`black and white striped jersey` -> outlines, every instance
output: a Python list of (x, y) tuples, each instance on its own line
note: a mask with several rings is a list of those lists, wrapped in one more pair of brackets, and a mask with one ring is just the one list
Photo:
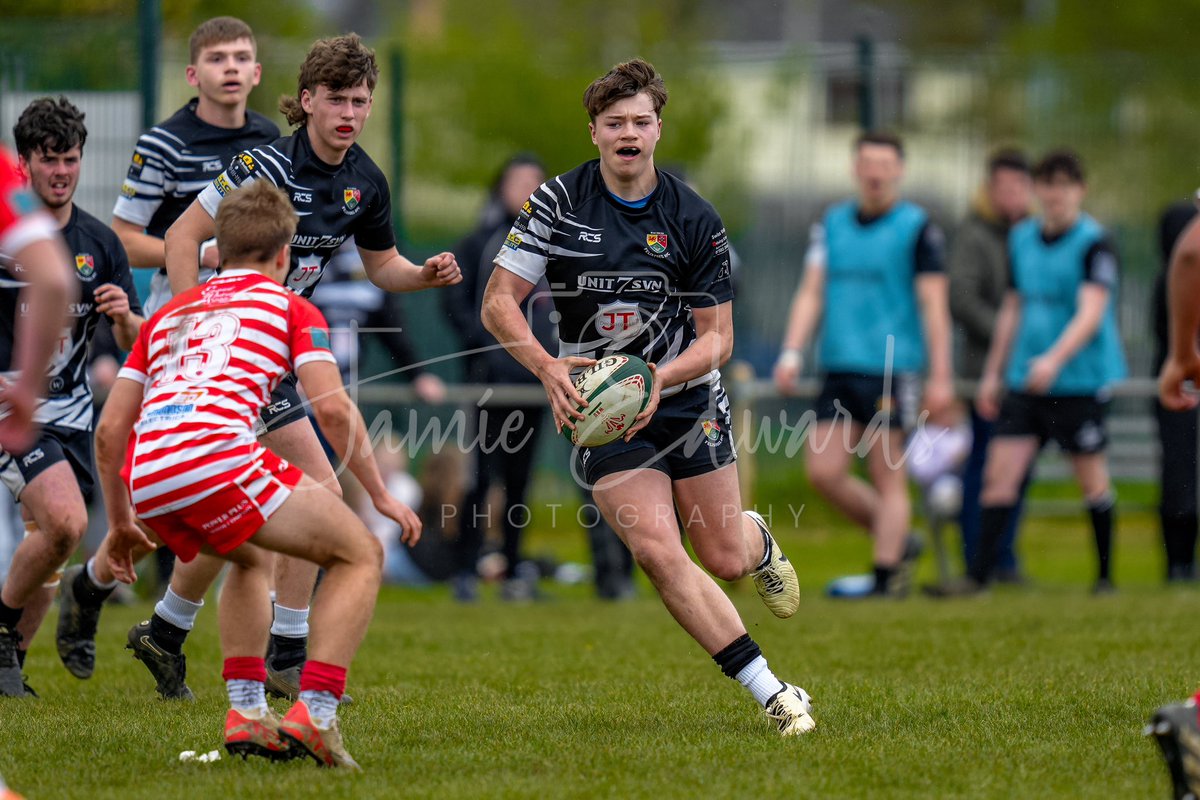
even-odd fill
[[(597, 159), (544, 183), (528, 200), (495, 259), (495, 263), (535, 285), (545, 275), (559, 316), (559, 356), (578, 355), (597, 358), (607, 353), (625, 352), (662, 366), (679, 356), (696, 338), (690, 309), (712, 307), (732, 300), (729, 242), (721, 219), (711, 205), (680, 180), (659, 170), (656, 190), (637, 207), (610, 194), (603, 181)], [(670, 387), (663, 395), (719, 379), (716, 369), (684, 386)]]
[(367, 250), (382, 251), (395, 246), (391, 217), (390, 194), (386, 178), (362, 148), (355, 144), (348, 150), (342, 164), (334, 166), (321, 162), (313, 152), (306, 128), (302, 126), (291, 135), (238, 154), (230, 163), (199, 195), (198, 202), (214, 218), (222, 198), (236, 188), (256, 179), (265, 178), (287, 193), (299, 217), (298, 227), (291, 243), (291, 268), (283, 285), (305, 297), (310, 297), (330, 259), (344, 242), (353, 236), (358, 246)]
[[(47, 391), (35, 412), (34, 419), (40, 424), (80, 430), (91, 430), (93, 418), (93, 398), (87, 379), (87, 357), (90, 340), (102, 315), (96, 308), (94, 292), (99, 286), (110, 283), (120, 286), (128, 295), (131, 310), (139, 316), (142, 312), (125, 251), (118, 237), (109, 227), (75, 205), (69, 222), (61, 231), (71, 257), (78, 283), (79, 298), (68, 307), (69, 324), (62, 331), (56, 344), (48, 371)], [(25, 284), (21, 280), (21, 266), (0, 253), (0, 368), (11, 377), (15, 325), (18, 314), (18, 293)]]
[(246, 124), (236, 130), (209, 125), (196, 115), (197, 100), (193, 99), (171, 117), (142, 134), (138, 140), (113, 215), (123, 220), (144, 227), (148, 235), (163, 238), (166, 231), (192, 202), (202, 189), (227, 167), (234, 155), (246, 149), (279, 138), (279, 127), (258, 112), (247, 111)]

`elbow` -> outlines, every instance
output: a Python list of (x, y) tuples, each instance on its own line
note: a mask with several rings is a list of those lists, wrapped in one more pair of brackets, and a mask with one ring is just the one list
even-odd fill
[(734, 341), (734, 337), (731, 330), (729, 333), (721, 337), (720, 346), (718, 352), (718, 366), (724, 366), (732, 357)]
[(349, 426), (353, 406), (348, 396), (343, 391), (321, 399), (313, 404), (313, 412), (319, 426), (327, 435), (331, 432), (341, 430)]
[(485, 296), (480, 312), (480, 320), (485, 330), (497, 338), (499, 338), (497, 321), (498, 315), (498, 311), (496, 307), (496, 300), (490, 296)]

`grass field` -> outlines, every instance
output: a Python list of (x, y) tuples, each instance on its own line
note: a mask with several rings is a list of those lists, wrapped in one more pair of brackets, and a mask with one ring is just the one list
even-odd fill
[[(865, 542), (815, 509), (802, 516), (801, 531), (777, 521), (779, 537), (800, 570), (804, 601), (798, 615), (787, 622), (771, 618), (748, 584), (729, 587), (748, 626), (781, 677), (802, 685), (814, 696), (817, 732), (785, 741), (767, 727), (755, 703), (678, 629), (644, 583), (634, 601), (600, 605), (584, 587), (547, 587), (552, 599), (535, 605), (505, 606), (489, 591), (479, 606), (455, 606), (444, 588), (385, 591), (349, 683), (356, 702), (341, 717), (349, 748), (366, 770), (361, 776), (322, 771), (305, 761), (278, 765), (225, 759), (213, 764), (179, 763), (179, 751), (218, 749), (225, 705), (211, 600), (188, 646), (194, 706), (159, 702), (146, 672), (122, 650), (126, 628), (150, 612), (150, 606), (107, 608), (100, 633), (99, 668), (91, 682), (76, 681), (56, 661), (51, 624), (34, 646), (26, 668), (42, 700), (0, 702), (0, 773), (28, 798), (373, 798), (578, 797), (1049, 798), (1168, 797), (1168, 782), (1155, 746), (1139, 734), (1155, 706), (1182, 697), (1200, 681), (1200, 589), (1166, 589), (1159, 584), (1159, 548), (1151, 514), (1125, 514), (1118, 529), (1117, 596), (1090, 598), (1091, 551), (1082, 515), (1030, 521), (1022, 543), (1033, 586), (956, 602), (831, 602), (819, 594), (826, 580), (866, 562)], [(561, 542), (542, 530), (532, 547), (580, 554), (579, 534)]]

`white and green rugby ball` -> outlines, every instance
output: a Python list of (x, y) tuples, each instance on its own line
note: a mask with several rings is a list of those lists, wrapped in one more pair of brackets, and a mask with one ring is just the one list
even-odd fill
[(580, 410), (586, 418), (574, 421), (575, 429), (563, 428), (563, 434), (577, 447), (598, 447), (609, 443), (624, 435), (638, 414), (646, 408), (651, 394), (652, 378), (645, 361), (623, 353), (605, 357), (583, 371), (573, 384), (588, 405)]

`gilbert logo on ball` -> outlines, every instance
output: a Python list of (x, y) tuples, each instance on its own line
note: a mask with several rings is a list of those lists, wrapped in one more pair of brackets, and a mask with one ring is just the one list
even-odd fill
[(586, 418), (575, 421), (575, 431), (564, 427), (563, 434), (577, 447), (596, 447), (607, 444), (621, 437), (633, 423), (634, 419), (648, 404), (652, 382), (651, 373), (645, 362), (639, 358), (624, 354), (618, 354), (603, 358), (580, 374), (574, 385), (587, 404), (581, 411)]

